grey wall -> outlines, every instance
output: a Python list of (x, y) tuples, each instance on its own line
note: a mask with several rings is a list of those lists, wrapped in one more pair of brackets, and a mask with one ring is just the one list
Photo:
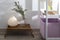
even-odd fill
[(1, 0), (0, 3), (0, 28), (7, 28), (7, 22), (9, 17), (13, 15), (15, 15), (17, 14), (9, 9), (12, 9), (14, 4), (13, 2), (16, 0), (11, 1), (13, 0)]
[[(13, 5), (15, 4), (13, 2), (17, 0), (14, 0), (12, 1), (12, 0), (2, 0), (0, 1), (0, 28), (7, 28), (7, 22), (10, 16), (11, 17), (12, 15), (15, 15), (20, 22), (22, 20), (22, 17), (21, 16), (17, 16), (17, 13), (13, 11), (10, 10), (14, 7)], [(30, 9), (26, 12), (25, 17), (26, 17), (26, 22), (29, 23), (32, 26), (32, 28), (40, 28), (40, 22), (39, 22), (40, 21), (38, 17), (36, 19), (32, 20), (32, 17), (36, 15), (39, 15), (39, 13), (36, 11), (33, 12), (31, 11), (31, 5), (28, 5), (28, 4), (31, 4), (31, 0), (28, 2), (28, 0), (27, 0), (26, 5), (27, 5), (26, 8)], [(27, 3), (29, 3), (27, 4)], [(19, 15), (19, 14), (18, 15)]]

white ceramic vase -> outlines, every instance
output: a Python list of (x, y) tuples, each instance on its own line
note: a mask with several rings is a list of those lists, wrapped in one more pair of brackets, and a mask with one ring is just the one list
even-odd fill
[(15, 16), (11, 16), (13, 17), (10, 17), (8, 21), (8, 25), (12, 27), (19, 25), (18, 24), (17, 18)]

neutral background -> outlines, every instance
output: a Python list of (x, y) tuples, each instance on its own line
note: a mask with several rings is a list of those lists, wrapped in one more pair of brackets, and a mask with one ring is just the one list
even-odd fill
[[(15, 0), (11, 1), (13, 0), (0, 0), (0, 28), (7, 28), (7, 22), (9, 18), (13, 15), (15, 15), (18, 20), (21, 21), (22, 19), (22, 17), (18, 14), (20, 13), (17, 13), (11, 10), (14, 6), (14, 1), (17, 1)], [(32, 9), (32, 2), (31, 1), (33, 0), (26, 0), (26, 4), (25, 2), (26, 5), (25, 5), (28, 10), (25, 15), (27, 23), (29, 23), (32, 27), (33, 28), (40, 28), (40, 22), (38, 21), (40, 21), (38, 17), (39, 14), (38, 11), (31, 11)], [(44, 8), (43, 0), (40, 1), (42, 1), (41, 4), (42, 5), (41, 8)]]

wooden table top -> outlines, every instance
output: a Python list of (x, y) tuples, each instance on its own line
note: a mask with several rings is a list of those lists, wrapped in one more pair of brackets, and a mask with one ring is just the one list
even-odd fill
[(17, 26), (13, 27), (8, 26), (7, 30), (8, 29), (31, 29), (31, 28), (30, 24), (18, 24)]

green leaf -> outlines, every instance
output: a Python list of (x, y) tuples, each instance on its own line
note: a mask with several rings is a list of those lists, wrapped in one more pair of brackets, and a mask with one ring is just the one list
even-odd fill
[(22, 15), (23, 19), (24, 17), (24, 11), (28, 10), (26, 8), (23, 12), (23, 8), (20, 6), (19, 2), (15, 2), (14, 1), (15, 5), (16, 8), (11, 9), (14, 10)]

